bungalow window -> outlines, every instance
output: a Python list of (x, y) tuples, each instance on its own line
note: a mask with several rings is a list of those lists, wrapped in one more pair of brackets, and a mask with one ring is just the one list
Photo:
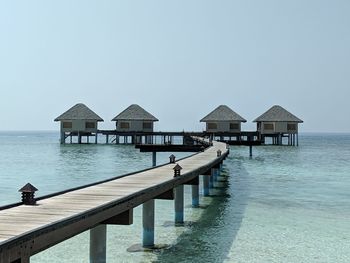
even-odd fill
[(143, 122), (143, 129), (152, 129), (152, 123), (150, 122)]
[(96, 127), (95, 122), (86, 122), (85, 124), (85, 128), (88, 129), (95, 129)]
[(120, 128), (125, 129), (129, 129), (130, 127), (130, 126), (129, 122), (121, 122), (120, 124)]
[(208, 130), (213, 130), (217, 129), (217, 124), (215, 123), (209, 123), (207, 124)]
[(269, 123), (265, 123), (264, 126), (264, 130), (274, 130), (274, 124)]
[(237, 123), (230, 123), (230, 130), (239, 130), (239, 124)]
[(69, 128), (72, 128), (72, 122), (63, 122), (63, 128), (67, 128), (65, 129)]
[(293, 123), (288, 123), (287, 126), (287, 130), (290, 131), (296, 131), (297, 129), (297, 125)]

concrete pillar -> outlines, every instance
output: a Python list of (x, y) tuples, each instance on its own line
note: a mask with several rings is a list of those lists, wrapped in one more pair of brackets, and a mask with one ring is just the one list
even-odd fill
[(199, 185), (192, 185), (192, 206), (195, 207), (199, 207)]
[(252, 157), (253, 155), (252, 148), (253, 148), (251, 144), (249, 147), (249, 156)]
[(180, 185), (175, 188), (175, 203), (174, 201), (175, 207), (175, 223), (178, 224), (182, 224), (184, 221), (184, 186), (182, 185)]
[(211, 170), (211, 174), (209, 178), (209, 188), (213, 188), (214, 186), (214, 180), (215, 172), (213, 168)]
[(107, 227), (105, 224), (101, 224), (90, 230), (90, 263), (105, 263), (106, 261), (106, 243), (107, 237), (106, 239), (107, 233)]
[(209, 196), (209, 183), (210, 179), (208, 178), (211, 176), (207, 175), (203, 175), (203, 195), (205, 196)]
[(151, 199), (143, 204), (142, 212), (143, 218), (142, 217), (143, 223), (143, 237), (142, 246), (148, 248), (154, 247), (154, 233), (155, 213), (155, 203), (154, 199)]
[(95, 144), (97, 144), (98, 140), (98, 133), (96, 131), (95, 136)]
[(109, 142), (109, 136), (110, 135), (106, 134), (106, 144), (110, 143)]
[(155, 167), (157, 162), (156, 153), (157, 152), (152, 152), (152, 167)]
[(218, 168), (213, 168), (213, 181), (214, 183), (217, 182), (218, 178), (219, 170)]

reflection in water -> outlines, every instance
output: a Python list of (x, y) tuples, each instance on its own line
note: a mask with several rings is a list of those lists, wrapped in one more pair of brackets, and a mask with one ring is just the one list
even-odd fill
[(223, 262), (227, 257), (240, 227), (243, 217), (249, 193), (249, 183), (247, 180), (247, 173), (240, 162), (235, 162), (235, 167), (231, 166), (232, 159), (226, 162), (226, 164), (219, 180), (229, 181), (227, 182), (218, 182), (219, 188), (215, 188), (213, 193), (215, 197), (209, 197), (211, 200), (210, 205), (206, 207), (200, 218), (195, 222), (186, 226), (188, 229), (181, 234), (176, 241), (176, 243), (169, 248), (162, 251), (154, 252), (158, 255), (157, 262), (204, 262)]

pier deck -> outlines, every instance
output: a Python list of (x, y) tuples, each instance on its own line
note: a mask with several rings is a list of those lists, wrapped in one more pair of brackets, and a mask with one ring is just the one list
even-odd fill
[[(131, 210), (135, 207), (171, 190), (180, 185), (185, 184), (195, 179), (200, 175), (205, 174), (212, 168), (220, 164), (229, 153), (224, 143), (213, 142), (213, 146), (209, 147), (204, 151), (187, 158), (177, 161), (182, 168), (180, 177), (174, 177), (173, 164), (167, 164), (109, 181), (86, 187), (47, 198), (37, 200), (37, 204), (33, 206), (19, 205), (0, 211), (0, 263), (21, 262), (29, 262), (29, 257), (73, 236), (117, 217), (123, 213)], [(221, 156), (217, 156), (218, 149), (222, 152)]]

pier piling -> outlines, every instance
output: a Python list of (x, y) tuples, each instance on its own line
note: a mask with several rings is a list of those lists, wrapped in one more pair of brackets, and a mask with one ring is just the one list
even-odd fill
[(152, 152), (152, 166), (155, 167), (157, 162), (157, 159), (156, 152)]
[(142, 214), (143, 218), (142, 217), (143, 223), (143, 237), (142, 246), (146, 248), (150, 248), (154, 247), (154, 235), (155, 215), (155, 201), (156, 200), (152, 199), (143, 204)]
[(207, 175), (203, 175), (203, 195), (205, 196), (209, 196), (209, 183), (210, 179), (209, 177), (211, 176)]
[(107, 225), (103, 224), (100, 224), (90, 230), (90, 263), (105, 263), (106, 261), (106, 243), (107, 237), (106, 239), (107, 233)]
[(195, 207), (199, 207), (199, 185), (194, 185), (190, 186), (192, 187), (192, 206)]
[(182, 224), (184, 221), (184, 186), (182, 185), (180, 185), (175, 188), (175, 224)]
[(213, 167), (211, 170), (211, 174), (209, 178), (209, 188), (213, 188), (214, 186), (214, 180), (215, 174), (215, 170)]

